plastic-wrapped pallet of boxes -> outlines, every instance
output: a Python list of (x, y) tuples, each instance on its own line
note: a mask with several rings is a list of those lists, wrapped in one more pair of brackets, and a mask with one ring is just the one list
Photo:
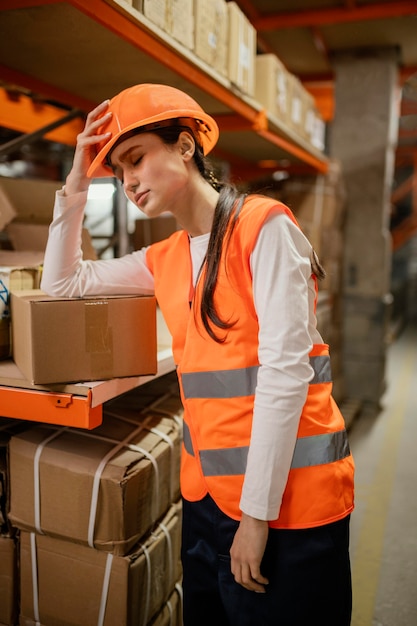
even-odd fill
[(195, 24), (195, 34), (194, 53), (214, 70), (218, 71), (221, 75), (226, 76), (228, 71), (228, 43), (229, 39), (228, 34), (229, 25), (228, 16), (228, 3), (224, 0), (194, 0)]
[(38, 424), (11, 438), (9, 444), (10, 500), (9, 520), (20, 532), (20, 626), (32, 626), (35, 622), (47, 626), (65, 625), (144, 626), (151, 624), (182, 626), (180, 545), (181, 541), (181, 509), (179, 487), (180, 450), (182, 439), (182, 410), (175, 373), (171, 373), (104, 404), (103, 425), (92, 431)]

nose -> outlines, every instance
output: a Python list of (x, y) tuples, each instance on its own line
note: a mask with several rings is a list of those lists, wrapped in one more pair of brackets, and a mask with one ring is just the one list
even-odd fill
[(137, 179), (137, 177), (127, 171), (125, 171), (123, 177), (123, 185), (126, 192), (127, 193), (135, 193), (135, 192), (139, 186), (140, 183)]

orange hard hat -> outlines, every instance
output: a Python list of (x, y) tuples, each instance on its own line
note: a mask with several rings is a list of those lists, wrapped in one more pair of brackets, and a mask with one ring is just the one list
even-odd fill
[(195, 132), (196, 139), (200, 144), (204, 154), (209, 153), (216, 143), (219, 135), (218, 127), (214, 119), (203, 111), (196, 101), (185, 93), (171, 86), (146, 83), (127, 88), (111, 99), (108, 110), (113, 114), (109, 122), (101, 127), (97, 133), (111, 132), (110, 139), (99, 144), (98, 153), (88, 169), (87, 175), (92, 178), (114, 176), (111, 168), (107, 165), (106, 158), (111, 150), (123, 135), (134, 130), (149, 126), (149, 130), (165, 126), (164, 121), (179, 120), (181, 125), (189, 125)]

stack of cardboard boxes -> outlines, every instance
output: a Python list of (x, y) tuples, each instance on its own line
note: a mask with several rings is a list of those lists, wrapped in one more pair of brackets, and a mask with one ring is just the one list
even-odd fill
[(8, 519), (9, 497), (10, 492), (8, 464), (8, 445), (11, 437), (22, 432), (28, 427), (28, 423), (21, 420), (12, 420), (0, 417), (0, 624), (6, 626), (13, 626), (18, 623), (19, 603), (19, 587), (18, 558), (19, 547), (18, 540), (18, 531), (10, 523)]
[(138, 21), (143, 24), (143, 18), (172, 38), (176, 44), (184, 47), (184, 51), (204, 62), (210, 71), (214, 70), (222, 76), (227, 77), (234, 86), (245, 94), (254, 96), (254, 86), (256, 47), (256, 31), (239, 7), (237, 3), (224, 0), (156, 0), (108, 0), (133, 21)]
[[(175, 373), (171, 373), (105, 404), (103, 424), (93, 431), (7, 420), (7, 445), (0, 448), (1, 507), (3, 535), (0, 539), (0, 572), (7, 584), (1, 585), (3, 596), (0, 603), (0, 624), (15, 625), (18, 613), (21, 626), (28, 626), (37, 623), (47, 626), (67, 625), (88, 626), (92, 624), (131, 626), (154, 624), (180, 626), (182, 622), (180, 545), (181, 509), (179, 490), (179, 469), (182, 434), (182, 410)], [(8, 462), (6, 467), (4, 450), (7, 446)]]
[[(63, 186), (61, 182), (0, 177), (0, 344), (0, 360), (10, 358), (12, 354), (11, 300), (10, 295), (12, 291), (39, 289), (40, 285), (44, 253), (48, 236), (48, 231), (52, 216), (55, 192)], [(83, 258), (94, 259), (96, 255), (88, 231), (83, 228), (82, 237)]]
[(255, 69), (255, 97), (265, 108), (273, 119), (279, 120), (283, 126), (289, 129), (316, 149), (323, 151), (325, 140), (325, 125), (317, 108), (313, 97), (304, 87), (298, 78), (286, 69), (284, 65), (275, 54), (265, 53), (256, 56)]
[(279, 195), (280, 199), (291, 208), (302, 229), (312, 244), (326, 272), (325, 280), (319, 282), (319, 298), (317, 308), (318, 327), (325, 341), (330, 344), (332, 360), (332, 370), (334, 385), (334, 394), (337, 400), (343, 399), (345, 391), (343, 381), (342, 358), (343, 341), (342, 332), (342, 289), (345, 217), (346, 209), (346, 194), (341, 167), (338, 161), (333, 160), (329, 164), (328, 172), (324, 175), (290, 177), (285, 183)]
[[(0, 418), (0, 624), (26, 626), (89, 625), (94, 624), (126, 626), (155, 624), (181, 626), (181, 600), (179, 468), (182, 435), (182, 410), (174, 371), (104, 405), (102, 425), (92, 431), (42, 423), (42, 415), (27, 417), (38, 422)], [(38, 290), (43, 252), (38, 264), (33, 263), (34, 251), (22, 253), (19, 266), (14, 262), (4, 266), (1, 274), (5, 292), (2, 313), (12, 328), (12, 356), (29, 388), (52, 390), (73, 381), (90, 381), (155, 374), (157, 370), (156, 301), (153, 295), (86, 298), (51, 298)], [(5, 225), (11, 223), (20, 207), (5, 201), (0, 209)], [(10, 343), (5, 340), (3, 357), (10, 357)], [(4, 257), (13, 255), (19, 251), (3, 250)], [(19, 185), (20, 181), (7, 181), (5, 187)], [(51, 212), (53, 203), (53, 193), (47, 204)]]
[(279, 120), (280, 127), (286, 127), (302, 140), (319, 151), (324, 151), (325, 125), (311, 95), (304, 87), (297, 77), (287, 70), (274, 53), (257, 54), (257, 31), (236, 2), (223, 0), (133, 0), (107, 0), (131, 19), (146, 25), (146, 20), (162, 34), (170, 36), (175, 46), (190, 58), (205, 65), (208, 71), (218, 73), (220, 80), (226, 78), (229, 82), (230, 88), (254, 99), (265, 108), (272, 119)]

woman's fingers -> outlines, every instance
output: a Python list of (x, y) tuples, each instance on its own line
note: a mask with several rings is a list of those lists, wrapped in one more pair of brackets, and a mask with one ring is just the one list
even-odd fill
[(256, 572), (252, 572), (248, 564), (243, 565), (234, 572), (234, 576), (237, 583), (238, 583), (250, 591), (261, 593), (265, 593), (265, 587), (268, 583), (267, 579), (261, 575), (260, 571)]
[[(111, 119), (112, 113), (108, 111), (109, 101), (107, 100), (91, 111), (87, 116), (83, 131), (78, 136), (77, 143), (87, 145), (91, 145), (99, 142), (106, 138), (110, 133), (105, 130), (105, 124)], [(97, 131), (104, 126), (103, 131), (106, 131), (98, 134)]]
[[(98, 129), (111, 119), (112, 113), (107, 111), (110, 101), (106, 100), (99, 105), (94, 109), (87, 115), (85, 127), (84, 132), (90, 135), (96, 135)], [(105, 135), (107, 133), (101, 133), (99, 136)]]
[[(107, 111), (110, 101), (106, 100), (99, 105), (87, 115), (83, 131), (77, 137), (77, 141), (74, 156), (72, 168), (67, 178), (66, 187), (68, 193), (74, 193), (88, 189), (90, 180), (87, 176), (88, 169), (97, 154), (97, 145), (104, 140), (110, 138), (111, 132), (98, 132), (111, 118), (111, 112)], [(105, 131), (105, 125), (103, 129)]]

